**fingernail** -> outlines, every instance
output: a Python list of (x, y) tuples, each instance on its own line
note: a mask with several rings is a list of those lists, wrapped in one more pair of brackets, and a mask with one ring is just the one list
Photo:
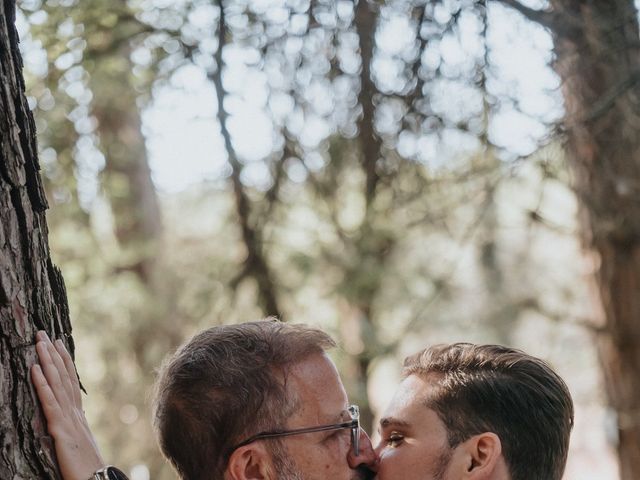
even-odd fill
[(59, 339), (58, 339), (54, 342), (57, 347), (65, 348), (63, 342)]

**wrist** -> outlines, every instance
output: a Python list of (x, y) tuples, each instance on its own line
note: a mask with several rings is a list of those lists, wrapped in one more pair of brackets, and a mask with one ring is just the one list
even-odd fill
[(88, 480), (129, 480), (127, 476), (119, 469), (111, 465), (108, 465), (104, 467), (97, 470)]

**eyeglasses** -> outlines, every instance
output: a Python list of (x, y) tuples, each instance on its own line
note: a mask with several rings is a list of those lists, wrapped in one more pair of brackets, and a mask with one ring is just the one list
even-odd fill
[(230, 450), (232, 452), (241, 447), (249, 444), (257, 440), (274, 438), (318, 432), (342, 429), (351, 429), (351, 442), (355, 455), (359, 456), (360, 427), (359, 416), (359, 407), (356, 405), (352, 405), (347, 408), (351, 421), (334, 424), (311, 427), (300, 428), (289, 430), (279, 430), (263, 432), (250, 437), (236, 445)]

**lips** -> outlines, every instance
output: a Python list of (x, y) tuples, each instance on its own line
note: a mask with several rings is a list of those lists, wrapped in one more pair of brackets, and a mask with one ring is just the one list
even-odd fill
[(352, 478), (352, 480), (371, 480), (375, 478), (376, 474), (376, 473), (372, 471), (365, 466), (361, 465), (355, 469), (356, 473), (355, 474)]

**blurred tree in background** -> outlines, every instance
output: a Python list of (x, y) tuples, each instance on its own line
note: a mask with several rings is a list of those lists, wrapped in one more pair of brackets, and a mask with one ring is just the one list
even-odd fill
[[(513, 0), (388, 1), (270, 0), (134, 0), (126, 1), (25, 0), (21, 4), (28, 93), (36, 119), (47, 192), (54, 207), (50, 213), (52, 250), (66, 278), (78, 342), (79, 369), (90, 393), (87, 406), (107, 457), (128, 468), (134, 480), (173, 478), (152, 441), (146, 395), (162, 357), (196, 330), (215, 323), (237, 322), (275, 313), (284, 320), (314, 323), (334, 334), (343, 346), (337, 358), (354, 402), (359, 403), (367, 425), (384, 404), (402, 357), (432, 342), (459, 340), (508, 343), (549, 359), (568, 380), (580, 410), (567, 476), (580, 479), (603, 472), (586, 461), (619, 443), (623, 480), (638, 477), (637, 388), (619, 389), (638, 379), (637, 303), (637, 257), (634, 231), (635, 181), (635, 66), (627, 60), (638, 46), (637, 13), (631, 2), (615, 2), (599, 11), (580, 1), (553, 1), (536, 11)], [(199, 84), (199, 106), (215, 146), (203, 156), (218, 168), (213, 178), (176, 192), (155, 189), (159, 166), (152, 161), (154, 108), (169, 91), (186, 96)], [(594, 346), (596, 337), (600, 344), (611, 411), (603, 410)], [(194, 151), (186, 140), (171, 158), (175, 172), (188, 170)], [(607, 319), (603, 324), (587, 280), (597, 272)], [(578, 195), (574, 197), (564, 161), (566, 150)], [(581, 254), (579, 238), (603, 260)], [(587, 222), (576, 222), (578, 200)], [(620, 435), (611, 435), (611, 418), (616, 418)], [(184, 136), (195, 123), (173, 133)], [(580, 412), (592, 420), (582, 425)]]

